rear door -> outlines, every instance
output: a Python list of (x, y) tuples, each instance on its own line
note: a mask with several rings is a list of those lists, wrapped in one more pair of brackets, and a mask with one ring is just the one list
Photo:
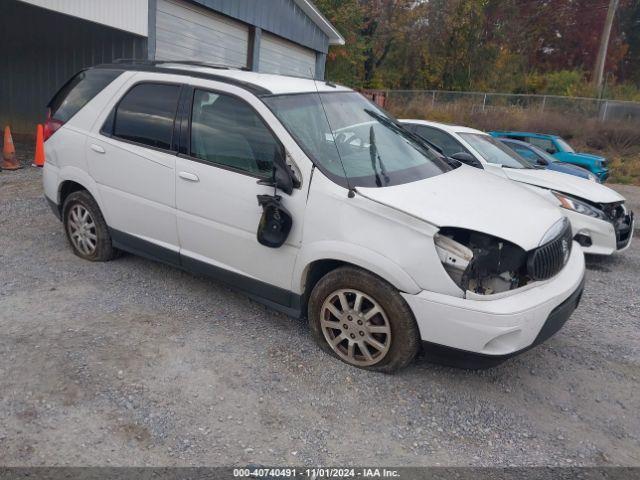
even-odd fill
[(149, 243), (160, 247), (151, 256), (164, 256), (164, 260), (178, 264), (179, 252), (175, 208), (175, 167), (177, 148), (177, 136), (174, 132), (176, 112), (181, 89), (181, 84), (151, 80), (134, 80), (111, 111), (103, 126), (87, 140), (87, 156), (90, 172), (97, 183), (115, 243), (126, 243), (128, 248), (136, 251), (149, 249)]

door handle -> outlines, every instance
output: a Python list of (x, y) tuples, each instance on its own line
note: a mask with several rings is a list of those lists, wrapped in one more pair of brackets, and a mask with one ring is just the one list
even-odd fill
[(199, 177), (196, 175), (192, 173), (182, 171), (178, 173), (179, 177), (185, 180), (193, 182), (199, 182)]
[(90, 147), (92, 150), (98, 153), (102, 154), (106, 153), (106, 150), (102, 147), (98, 145), (94, 144), (93, 143)]

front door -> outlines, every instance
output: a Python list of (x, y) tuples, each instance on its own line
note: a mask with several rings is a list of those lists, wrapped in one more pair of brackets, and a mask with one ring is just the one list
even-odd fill
[(274, 155), (283, 148), (260, 114), (249, 104), (250, 100), (224, 91), (214, 91), (196, 88), (193, 93), (192, 109), (188, 134), (184, 136), (184, 154), (178, 157), (176, 163), (176, 193), (178, 229), (181, 248), (181, 260), (185, 266), (216, 276), (250, 293), (285, 304), (290, 291), (293, 268), (300, 245), (302, 222), (306, 200), (301, 190), (296, 190), (289, 196), (281, 192), (283, 205), (293, 214), (293, 227), (285, 244), (279, 248), (269, 248), (258, 243), (256, 235), (262, 212), (256, 195), (273, 194), (274, 188), (258, 184), (258, 180), (271, 178)]

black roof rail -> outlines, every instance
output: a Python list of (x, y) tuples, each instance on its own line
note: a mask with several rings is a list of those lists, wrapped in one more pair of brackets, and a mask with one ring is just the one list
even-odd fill
[(116, 64), (129, 65), (140, 65), (157, 66), (165, 64), (173, 64), (193, 66), (198, 66), (216, 69), (251, 71), (248, 67), (236, 66), (220, 64), (216, 64), (202, 61), (192, 60), (152, 60), (128, 58), (118, 58), (112, 62)]
[(267, 95), (273, 92), (259, 85), (235, 78), (208, 72), (185, 69), (163, 67), (164, 64), (171, 64), (195, 66), (201, 66), (214, 69), (230, 69), (234, 67), (218, 67), (201, 62), (156, 61), (154, 60), (135, 60), (119, 59), (107, 64), (101, 64), (90, 68), (99, 69), (116, 69), (130, 71), (150, 72), (183, 75), (217, 81), (240, 87), (252, 93), (257, 96)]

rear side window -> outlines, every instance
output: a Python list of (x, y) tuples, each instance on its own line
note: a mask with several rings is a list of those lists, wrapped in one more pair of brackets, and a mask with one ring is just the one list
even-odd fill
[(80, 72), (63, 86), (48, 104), (51, 111), (51, 117), (57, 121), (66, 122), (70, 119), (101, 91), (123, 72), (119, 70), (97, 69), (93, 69)]
[(122, 99), (116, 107), (113, 126), (113, 136), (129, 141), (153, 147), (167, 150), (171, 149), (174, 125), (180, 91), (180, 86), (175, 85), (146, 83), (134, 86)]

